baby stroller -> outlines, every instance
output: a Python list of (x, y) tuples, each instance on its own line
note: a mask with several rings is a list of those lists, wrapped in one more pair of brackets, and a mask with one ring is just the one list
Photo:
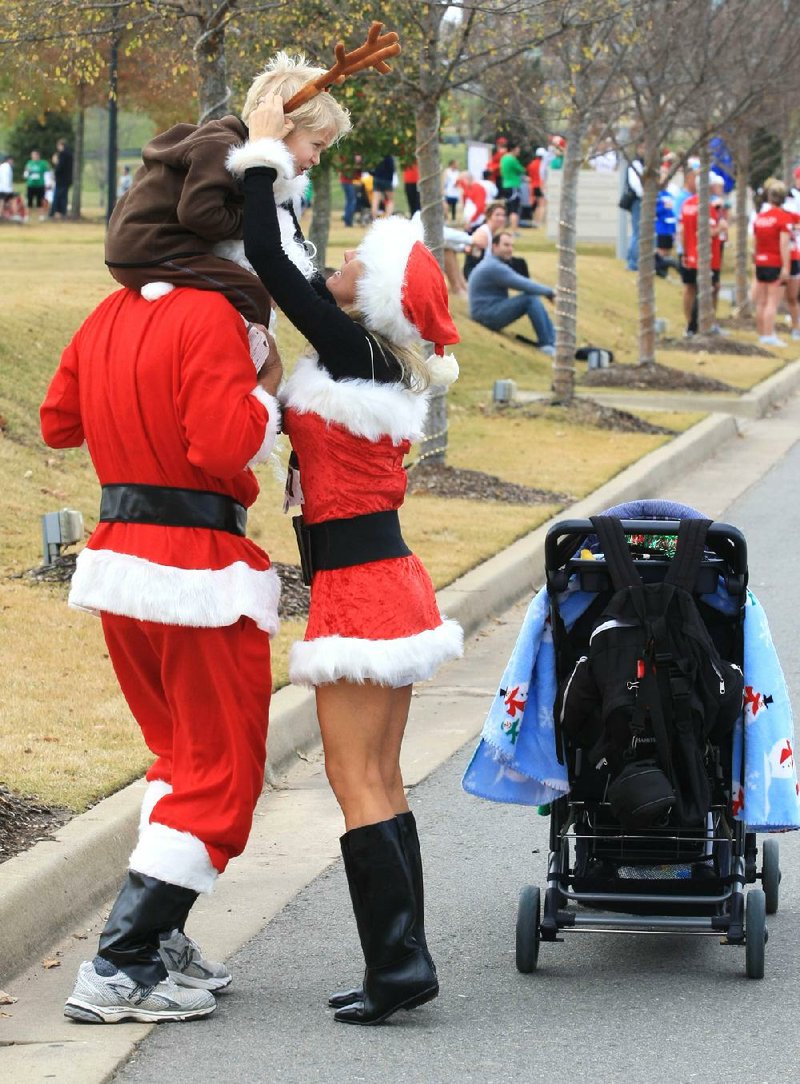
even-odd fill
[[(557, 698), (554, 734), (560, 762), (566, 766), (570, 792), (551, 804), (548, 875), (543, 907), (538, 886), (526, 885), (520, 894), (516, 930), (516, 966), (521, 973), (535, 971), (541, 942), (558, 942), (571, 930), (630, 933), (684, 933), (714, 935), (728, 945), (745, 945), (747, 977), (764, 977), (766, 914), (777, 912), (780, 876), (778, 842), (770, 837), (763, 843), (761, 871), (757, 869), (756, 835), (734, 816), (738, 781), (732, 778), (732, 731), (708, 741), (701, 763), (707, 782), (708, 804), (701, 818), (688, 825), (674, 805), (644, 827), (632, 828), (614, 813), (612, 767), (566, 729)], [(545, 546), (546, 579), (560, 697), (577, 660), (588, 656), (590, 639), (618, 586), (618, 557), (613, 557), (607, 526), (604, 531), (606, 553), (597, 536), (600, 524), (587, 520), (564, 520), (549, 529)], [(691, 569), (691, 594), (720, 658), (743, 667), (744, 617), (748, 577), (746, 540), (734, 526), (715, 522), (709, 525)], [(620, 524), (636, 571), (644, 584), (668, 583), (679, 558), (669, 555), (685, 519), (640, 517), (664, 515), (665, 502), (638, 502), (639, 518), (623, 518), (625, 506), (610, 511)], [(568, 592), (584, 592), (587, 605), (568, 628), (561, 609)], [(721, 592), (730, 603), (722, 611), (707, 601)], [(678, 515), (699, 516), (694, 510), (675, 505)], [(744, 886), (759, 880), (762, 886), (744, 893)], [(639, 673), (627, 685), (636, 687)]]

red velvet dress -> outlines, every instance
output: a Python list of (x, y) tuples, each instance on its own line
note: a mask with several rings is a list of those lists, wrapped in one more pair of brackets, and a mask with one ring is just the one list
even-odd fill
[[(285, 426), (299, 459), (305, 521), (311, 524), (401, 507), (406, 485), (403, 458), (413, 440), (420, 438), (427, 409), (426, 397), (405, 386), (401, 364), (356, 321), (340, 309), (322, 281), (307, 282), (282, 250), (273, 190), (276, 172), (268, 168), (249, 168), (245, 174), (244, 240), (247, 257), (284, 314), (308, 340), (316, 354), (301, 359), (281, 395)], [(292, 646), (289, 671), (292, 682), (313, 686), (344, 680), (400, 687), (431, 677), (440, 664), (463, 653), (463, 634), (459, 624), (441, 618), (431, 582), (419, 559), (411, 555), (315, 573), (312, 584), (309, 622), (304, 641)]]
[[(430, 577), (418, 557), (413, 555), (314, 573), (309, 618), (304, 641), (292, 646), (289, 674), (295, 683), (314, 685), (337, 680), (370, 681), (398, 687), (429, 678), (442, 662), (461, 655), (463, 635), (458, 623), (441, 619)], [(407, 477), (402, 463), (423, 422), (427, 400), (399, 383), (373, 385), (358, 379), (335, 381), (312, 358), (301, 359), (284, 392), (284, 425), (300, 463), (304, 521), (310, 524), (401, 508), (405, 494)]]

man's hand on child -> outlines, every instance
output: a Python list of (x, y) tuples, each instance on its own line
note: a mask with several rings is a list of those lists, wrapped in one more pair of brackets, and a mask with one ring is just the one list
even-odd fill
[(270, 94), (260, 101), (248, 119), (248, 128), (251, 141), (265, 138), (282, 139), (294, 129), (294, 123), (284, 115), (284, 105), (282, 97), (277, 94)]

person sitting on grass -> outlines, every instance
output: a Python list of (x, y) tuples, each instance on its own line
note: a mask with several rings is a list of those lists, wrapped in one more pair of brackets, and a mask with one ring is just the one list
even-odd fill
[[(509, 230), (501, 230), (493, 236), (491, 250), (473, 270), (468, 280), (469, 312), (471, 319), (492, 330), (499, 331), (524, 315), (528, 316), (536, 334), (538, 348), (550, 357), (555, 355), (555, 328), (540, 298), (543, 296), (551, 301), (556, 297), (553, 288), (539, 283), (515, 271), (510, 264), (513, 259), (513, 238)], [(521, 291), (513, 296), (509, 296), (509, 290)]]

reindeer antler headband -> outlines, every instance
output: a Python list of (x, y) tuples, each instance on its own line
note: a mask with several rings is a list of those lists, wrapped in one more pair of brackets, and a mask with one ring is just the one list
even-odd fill
[(398, 55), (401, 50), (397, 33), (393, 32), (381, 33), (383, 26), (381, 22), (375, 21), (371, 24), (365, 44), (347, 53), (342, 41), (337, 43), (334, 49), (336, 64), (316, 79), (306, 84), (284, 104), (284, 114), (289, 113), (335, 84), (340, 84), (350, 75), (373, 66), (381, 74), (391, 71), (390, 66), (385, 62), (387, 57)]

